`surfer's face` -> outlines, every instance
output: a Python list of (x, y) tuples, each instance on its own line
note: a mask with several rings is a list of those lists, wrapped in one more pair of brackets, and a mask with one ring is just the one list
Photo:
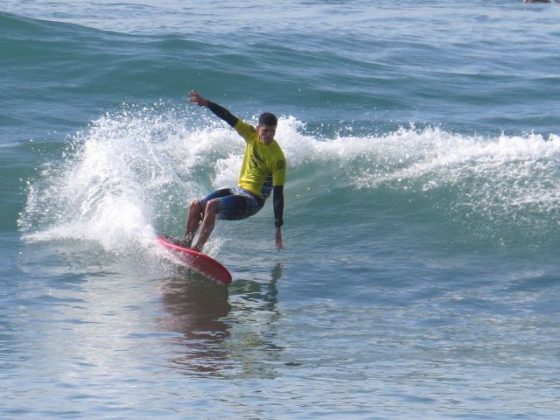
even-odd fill
[(260, 141), (266, 144), (270, 144), (273, 140), (275, 135), (276, 130), (276, 126), (266, 125), (259, 125), (257, 126), (257, 130), (259, 137)]

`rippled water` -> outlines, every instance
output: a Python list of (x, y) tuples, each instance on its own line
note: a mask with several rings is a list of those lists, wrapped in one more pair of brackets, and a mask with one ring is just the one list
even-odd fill
[[(164, 2), (4, 2), (0, 9), (0, 127), (0, 339), (1, 417), (219, 417), (295, 418), (321, 416), (353, 418), (465, 417), (470, 418), (554, 418), (559, 409), (557, 394), (559, 280), (557, 273), (560, 139), (558, 135), (558, 5), (514, 2), (360, 1), (245, 3)], [(284, 233), (285, 252), (274, 250), (272, 205), (244, 222), (219, 223), (206, 251), (230, 268), (234, 282), (226, 289), (183, 269), (153, 241), (157, 231), (181, 235), (188, 201), (215, 188), (235, 184), (241, 161), (243, 140), (206, 110), (186, 104), (185, 93), (194, 88), (251, 123), (262, 110), (280, 115), (277, 137), (289, 160)]]

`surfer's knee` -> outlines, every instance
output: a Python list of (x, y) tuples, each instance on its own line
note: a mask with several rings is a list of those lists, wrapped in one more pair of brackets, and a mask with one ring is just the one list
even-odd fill
[(192, 201), (189, 208), (191, 213), (199, 214), (203, 212), (203, 209), (202, 209), (199, 201), (198, 200), (194, 200), (193, 203)]
[(206, 204), (206, 206), (204, 210), (204, 213), (210, 215), (214, 215), (217, 213), (218, 205), (219, 200), (215, 199), (213, 200), (209, 200)]

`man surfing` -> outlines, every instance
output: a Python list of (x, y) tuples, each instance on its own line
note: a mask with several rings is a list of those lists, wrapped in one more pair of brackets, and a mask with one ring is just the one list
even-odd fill
[[(275, 221), (275, 241), (277, 249), (281, 250), (283, 246), (282, 233), (284, 201), (283, 189), (286, 175), (286, 159), (281, 148), (274, 138), (278, 121), (276, 115), (269, 113), (264, 113), (260, 115), (257, 128), (240, 119), (221, 106), (204, 98), (193, 90), (190, 94), (190, 102), (207, 108), (234, 128), (237, 132), (246, 142), (245, 150), (237, 187), (220, 189), (209, 194), (201, 199), (195, 200), (190, 204), (184, 240), (180, 241), (181, 246), (201, 251), (213, 231), (216, 219), (235, 220), (243, 219), (253, 215), (261, 209), (272, 190)], [(192, 246), (196, 234), (200, 227), (200, 231), (194, 246)]]

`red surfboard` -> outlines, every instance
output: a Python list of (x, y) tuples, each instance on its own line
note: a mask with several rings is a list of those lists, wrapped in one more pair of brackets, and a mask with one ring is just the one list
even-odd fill
[(192, 249), (183, 247), (173, 242), (173, 238), (163, 235), (156, 235), (159, 243), (179, 256), (182, 262), (191, 269), (221, 284), (227, 285), (232, 282), (232, 277), (229, 271), (219, 262), (205, 254)]

